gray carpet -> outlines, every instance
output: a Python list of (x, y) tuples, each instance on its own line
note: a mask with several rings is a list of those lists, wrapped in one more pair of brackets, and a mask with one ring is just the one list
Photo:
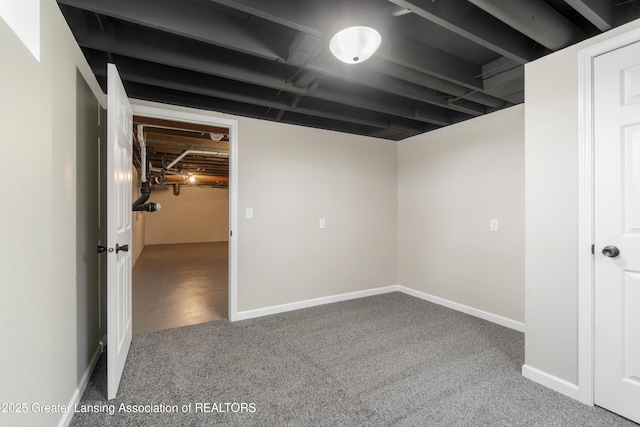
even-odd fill
[[(135, 336), (133, 341), (117, 399), (106, 402), (104, 360), (98, 365), (78, 409), (103, 410), (113, 408), (115, 413), (75, 413), (73, 426), (435, 426), (632, 426), (636, 424), (597, 407), (588, 407), (521, 377), (524, 351), (523, 334), (401, 293), (392, 293), (234, 323), (219, 321)], [(161, 405), (176, 405), (177, 413), (169, 413)]]

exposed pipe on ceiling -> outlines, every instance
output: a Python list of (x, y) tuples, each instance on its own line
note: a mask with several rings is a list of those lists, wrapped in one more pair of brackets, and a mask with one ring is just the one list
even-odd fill
[(186, 150), (170, 163), (167, 166), (163, 167), (163, 171), (167, 171), (177, 164), (181, 160), (188, 155), (193, 154), (203, 155), (222, 156), (228, 156), (228, 153), (216, 152), (197, 150)]
[(143, 183), (147, 181), (147, 158), (146, 141), (144, 135), (144, 125), (137, 125), (137, 139), (140, 146), (141, 154), (141, 182)]
[(141, 154), (141, 174), (140, 178), (142, 183), (141, 188), (141, 195), (132, 203), (132, 211), (143, 211), (154, 212), (161, 209), (161, 205), (158, 203), (146, 203), (150, 196), (151, 191), (150, 184), (150, 175), (151, 171), (150, 162), (147, 151), (144, 134), (144, 125), (137, 125), (137, 139), (140, 146)]
[(572, 24), (552, 8), (541, 0), (467, 0), (471, 3), (518, 31), (552, 51), (558, 50), (579, 40), (581, 36), (580, 31)]
[[(194, 175), (196, 178), (196, 184), (217, 185), (228, 184), (229, 178), (224, 176), (202, 175)], [(185, 184), (186, 179), (185, 179), (184, 175), (167, 175), (162, 183), (158, 182), (160, 184)]]
[(153, 167), (151, 167), (149, 171), (156, 172), (167, 174), (184, 176), (183, 175), (183, 173), (178, 171), (172, 171), (168, 170), (166, 171), (161, 168)]

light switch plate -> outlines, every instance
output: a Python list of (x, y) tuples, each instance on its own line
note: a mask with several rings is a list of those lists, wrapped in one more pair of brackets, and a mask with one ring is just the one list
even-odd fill
[(499, 228), (498, 220), (496, 219), (491, 219), (490, 221), (490, 225), (489, 227), (490, 231), (495, 232), (497, 232)]
[(319, 221), (319, 228), (322, 229), (326, 229), (326, 222), (325, 218), (320, 218)]
[(247, 219), (253, 219), (254, 215), (253, 208), (246, 208), (245, 217)]

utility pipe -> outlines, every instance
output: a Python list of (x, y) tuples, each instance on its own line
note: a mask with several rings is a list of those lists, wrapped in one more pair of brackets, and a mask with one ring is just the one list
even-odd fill
[(205, 155), (220, 156), (227, 156), (230, 154), (226, 153), (216, 152), (197, 150), (186, 150), (169, 164), (163, 168), (164, 172), (170, 169), (174, 166), (181, 160), (188, 155), (193, 154)]
[(158, 203), (146, 203), (150, 196), (151, 191), (149, 179), (150, 177), (149, 159), (146, 155), (147, 147), (142, 151), (145, 153), (144, 160), (145, 158), (144, 164), (143, 162), (145, 173), (141, 175), (144, 176), (144, 180), (142, 180), (141, 191), (140, 197), (133, 202), (132, 209), (134, 211), (145, 211), (152, 212), (157, 211), (161, 209), (161, 205)]
[(137, 138), (140, 146), (141, 152), (141, 182), (143, 183), (147, 181), (147, 158), (146, 143), (144, 135), (144, 125), (137, 125)]
[[(224, 184), (229, 182), (229, 178), (225, 176), (201, 175), (194, 175), (196, 179), (196, 184)], [(185, 179), (183, 175), (167, 175), (163, 184), (185, 184)]]

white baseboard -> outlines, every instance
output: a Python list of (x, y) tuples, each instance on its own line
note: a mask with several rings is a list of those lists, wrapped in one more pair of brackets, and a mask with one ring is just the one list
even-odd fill
[(67, 405), (68, 411), (64, 412), (58, 423), (58, 427), (67, 427), (70, 425), (76, 405), (80, 400), (87, 386), (91, 376), (102, 352), (102, 348), (99, 343), (94, 353), (89, 364), (85, 370), (68, 404)]
[(399, 290), (397, 285), (390, 286), (341, 294), (300, 301), (257, 309), (237, 312), (234, 317), (234, 321), (238, 321), (291, 311), (306, 308), (332, 303), (382, 294), (398, 291)]
[(526, 378), (562, 394), (579, 401), (580, 399), (580, 391), (577, 385), (535, 368), (525, 364), (522, 367), (522, 375)]
[(516, 330), (520, 332), (524, 332), (524, 323), (468, 306), (439, 297), (435, 296), (399, 285), (398, 284), (397, 290), (406, 294), (444, 306), (491, 322)]
[(306, 308), (337, 302), (383, 294), (397, 291), (453, 309), (524, 333), (524, 324), (520, 322), (491, 313), (471, 307), (399, 285), (392, 285), (384, 287), (329, 296), (256, 309), (237, 312), (234, 321), (239, 321)]

